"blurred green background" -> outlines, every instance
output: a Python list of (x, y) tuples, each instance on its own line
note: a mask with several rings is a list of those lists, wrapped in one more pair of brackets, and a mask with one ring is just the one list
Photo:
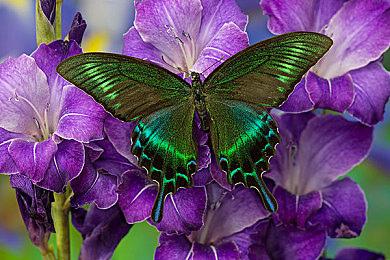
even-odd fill
[[(366, 194), (368, 205), (368, 221), (360, 237), (352, 239), (328, 239), (327, 244), (327, 256), (332, 257), (340, 247), (360, 247), (383, 253), (390, 258), (390, 127), (389, 104), (384, 121), (375, 127), (375, 140), (369, 157), (361, 164), (353, 169), (348, 175), (358, 182)], [(63, 11), (63, 33), (66, 34), (77, 11), (81, 12), (88, 25), (86, 33), (82, 46), (85, 51), (105, 51), (121, 53), (123, 35), (132, 25), (134, 17), (133, 1), (128, 0), (64, 0)], [(16, 57), (23, 53), (29, 54), (36, 48), (34, 16), (34, 0), (0, 0), (0, 33), (1, 37), (0, 46), (0, 62), (9, 56)], [(0, 175), (0, 259), (11, 259), (15, 260), (30, 259), (41, 259), (40, 252), (30, 242), (18, 208), (14, 190), (9, 186), (9, 177)], [(144, 222), (135, 225), (119, 245), (113, 256), (113, 260), (128, 259), (152, 259), (155, 249), (158, 244), (158, 233), (155, 228)], [(249, 23), (247, 29), (251, 44), (271, 36), (266, 27), (266, 17), (262, 16), (262, 12), (258, 4), (259, 0), (236, 0), (243, 12), (249, 15)], [(77, 259), (82, 240), (80, 235), (72, 226), (71, 233), (71, 241), (72, 259)], [(390, 71), (390, 50), (384, 56), (384, 66)], [(54, 241), (56, 235), (52, 235), (51, 240)]]

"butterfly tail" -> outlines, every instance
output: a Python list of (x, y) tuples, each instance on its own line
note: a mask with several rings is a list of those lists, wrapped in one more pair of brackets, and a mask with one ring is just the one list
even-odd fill
[(258, 176), (261, 178), (256, 178), (256, 182), (251, 183), (251, 185), (255, 187), (258, 191), (262, 199), (263, 203), (263, 204), (268, 212), (271, 213), (275, 213), (278, 209), (278, 205), (276, 200), (272, 194), (268, 189), (266, 185), (261, 176)]
[(158, 223), (161, 222), (163, 216), (163, 212), (165, 199), (167, 195), (167, 192), (164, 186), (166, 185), (159, 185), (159, 189), (151, 212), (151, 219), (154, 223)]

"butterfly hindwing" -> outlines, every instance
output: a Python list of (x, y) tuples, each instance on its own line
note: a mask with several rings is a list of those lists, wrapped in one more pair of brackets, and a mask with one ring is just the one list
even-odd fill
[(280, 138), (276, 124), (272, 118), (264, 108), (255, 105), (233, 100), (208, 99), (206, 103), (210, 117), (211, 125), (211, 138), (215, 154), (220, 168), (227, 173), (227, 182), (232, 185), (239, 183), (243, 183), (246, 188), (253, 186), (258, 190), (268, 211), (273, 212), (277, 211), (277, 203), (267, 188), (262, 179), (262, 173), (269, 169), (269, 158), (275, 154), (275, 145), (280, 142)]
[(293, 90), (295, 85), (300, 81), (303, 76), (328, 50), (332, 44), (332, 40), (328, 37), (321, 34), (309, 32), (293, 32), (273, 37), (250, 46), (239, 52), (228, 59), (208, 76), (204, 83), (204, 92), (209, 95), (222, 99), (239, 100), (258, 105), (273, 107), (278, 107), (285, 101)]
[(152, 211), (152, 220), (155, 222), (160, 222), (162, 218), (164, 201), (166, 196), (170, 193), (175, 193), (179, 187), (189, 188), (193, 186), (193, 180), (191, 175), (197, 171), (198, 167), (197, 151), (193, 138), (193, 119), (195, 108), (191, 101), (187, 100), (176, 105), (164, 108), (150, 115), (139, 120), (132, 133), (132, 143), (131, 152), (138, 157), (138, 161), (139, 165), (145, 167), (148, 171), (148, 175), (159, 183), (159, 190)]
[(123, 121), (131, 121), (141, 117), (147, 116), (156, 111), (162, 108), (173, 105), (190, 96), (190, 85), (181, 78), (167, 70), (152, 63), (132, 57), (123, 55), (107, 53), (85, 53), (70, 57), (62, 62), (57, 67), (57, 72), (64, 78), (89, 94), (109, 112)]

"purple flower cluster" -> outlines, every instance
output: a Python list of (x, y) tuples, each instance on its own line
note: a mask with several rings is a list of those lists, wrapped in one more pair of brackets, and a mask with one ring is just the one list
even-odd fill
[[(80, 254), (81, 259), (109, 259), (119, 242), (128, 232), (133, 224), (146, 220), (161, 233), (155, 255), (155, 259), (319, 259), (324, 252), (327, 238), (351, 238), (359, 236), (366, 221), (367, 204), (363, 190), (350, 177), (341, 177), (365, 158), (369, 152), (373, 137), (373, 126), (383, 119), (384, 107), (390, 95), (390, 75), (381, 66), (380, 57), (390, 44), (390, 2), (383, 0), (367, 1), (361, 0), (310, 0), (296, 1), (262, 0), (260, 4), (269, 18), (269, 30), (276, 34), (299, 30), (324, 33), (333, 39), (334, 45), (324, 58), (309, 71), (280, 109), (271, 112), (278, 125), (282, 141), (277, 147), (277, 153), (270, 161), (271, 166), (264, 179), (280, 205), (278, 212), (271, 215), (265, 210), (257, 191), (238, 185), (232, 187), (226, 181), (226, 174), (218, 168), (215, 157), (209, 146), (208, 135), (201, 130), (199, 118), (195, 116), (194, 135), (199, 154), (199, 171), (193, 175), (195, 187), (167, 195), (162, 222), (155, 224), (150, 219), (150, 214), (158, 189), (157, 183), (148, 178), (144, 169), (137, 166), (137, 160), (130, 152), (131, 141), (130, 136), (136, 122), (121, 122), (110, 115), (89, 96), (60, 77), (54, 68), (67, 57), (81, 53), (80, 44), (86, 25), (80, 14), (76, 15), (69, 35), (70, 41), (55, 41), (49, 44), (41, 44), (31, 56), (23, 55), (15, 59), (11, 58), (0, 64), (0, 173), (11, 175), (11, 186), (15, 188), (21, 212), (32, 242), (45, 253), (50, 235), (54, 230), (50, 209), (54, 192), (63, 194), (70, 187), (72, 194), (70, 202), (73, 224), (82, 235), (84, 240)], [(248, 37), (245, 31), (247, 19), (233, 0), (145, 0), (135, 3), (136, 13), (134, 25), (124, 36), (123, 54), (151, 61), (184, 77), (192, 71), (201, 72), (207, 78), (213, 67), (249, 45)], [(333, 259), (382, 258), (382, 255), (359, 249), (343, 249)], [(318, 108), (348, 113), (358, 120), (351, 121), (338, 114), (319, 115)], [(51, 22), (53, 11), (50, 1), (41, 1), (44, 13)], [(90, 204), (88, 211), (81, 207)]]

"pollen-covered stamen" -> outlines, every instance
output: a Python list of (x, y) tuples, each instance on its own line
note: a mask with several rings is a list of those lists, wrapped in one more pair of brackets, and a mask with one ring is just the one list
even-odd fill
[(8, 101), (14, 100), (18, 102), (21, 101), (25, 101), (32, 109), (36, 115), (37, 116), (32, 118), (37, 126), (37, 128), (40, 132), (42, 136), (39, 137), (34, 135), (33, 137), (38, 139), (38, 141), (42, 141), (47, 139), (49, 137), (49, 133), (47, 121), (47, 112), (45, 109), (45, 114), (43, 119), (36, 107), (28, 99), (17, 94), (15, 89), (15, 92), (14, 97), (10, 97)]
[[(174, 27), (170, 25), (165, 25), (166, 31), (168, 35), (177, 41), (184, 59), (185, 64), (184, 65), (183, 63), (184, 67), (182, 70), (180, 64), (177, 64), (177, 60), (176, 62), (177, 68), (180, 69), (180, 72), (185, 72), (186, 76), (188, 76), (190, 72), (189, 71), (190, 69), (194, 64), (197, 58), (196, 50), (196, 46), (189, 33), (184, 31), (182, 31), (181, 36)], [(172, 60), (171, 57), (170, 60)]]

